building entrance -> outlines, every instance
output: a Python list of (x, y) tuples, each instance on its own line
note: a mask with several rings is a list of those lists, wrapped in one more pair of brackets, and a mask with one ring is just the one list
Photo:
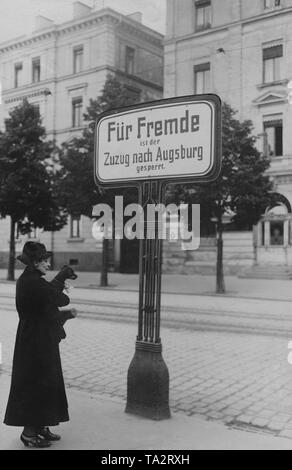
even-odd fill
[(292, 217), (290, 205), (286, 205), (284, 202), (280, 202), (271, 208), (268, 208), (265, 214), (257, 225), (256, 230), (255, 244), (256, 246), (256, 264), (269, 264), (287, 266), (292, 266), (292, 241), (291, 237), (292, 229)]

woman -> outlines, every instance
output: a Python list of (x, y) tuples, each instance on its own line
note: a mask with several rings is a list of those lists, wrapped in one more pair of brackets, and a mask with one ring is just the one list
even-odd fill
[(25, 426), (20, 437), (25, 446), (38, 447), (49, 447), (52, 441), (60, 440), (60, 436), (51, 432), (48, 426), (54, 426), (69, 420), (68, 407), (62, 371), (59, 348), (59, 342), (64, 336), (63, 326), (66, 320), (76, 316), (76, 309), (60, 311), (58, 308), (69, 304), (69, 297), (62, 293), (62, 289), (57, 289), (43, 278), (50, 267), (49, 259), (51, 255), (42, 244), (34, 242), (27, 242), (24, 246), (22, 255), (17, 258), (27, 266), (16, 283), (16, 306), (19, 317), (19, 323), (16, 338), (13, 362), (11, 386), (4, 423), (13, 426)]

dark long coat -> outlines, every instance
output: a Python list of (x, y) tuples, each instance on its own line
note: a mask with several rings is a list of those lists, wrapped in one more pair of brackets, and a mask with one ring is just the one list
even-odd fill
[(62, 371), (59, 348), (59, 342), (65, 336), (63, 326), (66, 320), (72, 316), (70, 310), (60, 312), (58, 308), (69, 304), (69, 297), (57, 290), (43, 278), (41, 273), (33, 267), (26, 267), (16, 284), (16, 306), (19, 317), (19, 323), (16, 336), (13, 363), (11, 387), (4, 422), (5, 424), (15, 426), (52, 426), (69, 420), (68, 407)]

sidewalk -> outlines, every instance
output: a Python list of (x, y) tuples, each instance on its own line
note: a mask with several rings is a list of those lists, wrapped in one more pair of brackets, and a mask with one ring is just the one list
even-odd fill
[[(281, 300), (292, 301), (292, 280), (245, 279), (234, 276), (225, 276), (226, 293), (223, 297), (231, 297)], [(186, 275), (162, 274), (162, 293), (216, 296), (222, 297), (223, 294), (215, 294), (215, 276), (199, 275)], [(96, 289), (120, 291), (130, 291), (137, 292), (139, 287), (139, 280), (137, 274), (131, 274), (109, 273), (108, 278), (109, 286), (105, 288), (99, 287), (100, 273), (96, 272), (78, 272), (78, 279), (70, 282), (74, 287)], [(10, 283), (6, 280), (7, 274), (7, 270), (2, 269), (0, 272), (0, 283)], [(52, 270), (47, 277), (48, 279), (53, 278), (56, 272)], [(16, 280), (22, 271), (15, 271)]]
[[(147, 450), (181, 450), (226, 449), (284, 450), (292, 448), (292, 440), (254, 432), (240, 431), (212, 421), (206, 421), (196, 417), (189, 417), (180, 413), (174, 413), (171, 419), (157, 422), (126, 414), (124, 410), (124, 403), (119, 400), (115, 400), (68, 388), (67, 392), (69, 404), (70, 422), (62, 424), (57, 430), (62, 436), (62, 440), (52, 445), (51, 449), (60, 450)], [(10, 427), (0, 424), (0, 450), (25, 450), (19, 438), (21, 428), (15, 427)], [(0, 378), (0, 419), (2, 424), (10, 384), (9, 377), (2, 374)]]
[[(163, 324), (163, 343), (165, 360), (169, 367), (171, 380), (170, 391), (171, 407), (177, 411), (170, 420), (157, 423), (125, 414), (126, 372), (133, 354), (136, 331), (136, 318), (134, 323), (108, 321), (107, 315), (113, 308), (100, 302), (115, 302), (114, 311), (118, 311), (117, 302), (128, 312), (127, 304), (137, 304), (138, 291), (112, 289), (75, 288), (70, 295), (73, 303), (77, 299), (96, 315), (100, 309), (105, 319), (97, 322), (79, 317), (67, 325), (68, 340), (61, 345), (65, 381), (69, 387), (68, 394), (71, 422), (61, 426), (62, 442), (53, 446), (57, 449), (254, 449), (292, 449), (292, 440), (285, 439), (292, 436), (291, 366), (287, 362), (289, 333), (292, 319), (291, 302), (261, 299), (255, 300), (248, 298), (169, 293), (162, 296), (162, 303), (176, 310), (174, 314), (186, 315), (183, 309), (198, 310), (205, 324), (203, 332), (190, 329), (168, 329)], [(1, 314), (0, 330), (3, 344), (4, 369), (9, 373), (13, 350), (13, 340), (17, 324), (14, 303), (15, 283), (0, 282)], [(285, 330), (285, 338), (226, 333), (226, 324), (219, 332), (218, 325), (212, 333), (206, 327), (206, 320), (223, 322), (227, 315), (233, 316), (235, 310), (236, 323), (250, 323), (250, 315), (254, 316), (261, 330), (269, 321), (266, 317), (272, 314)], [(19, 439), (19, 429), (0, 425), (0, 449), (23, 449)], [(0, 415), (1, 423), (7, 399), (9, 383), (8, 375), (0, 374)], [(235, 421), (239, 423), (240, 429), (231, 429), (223, 423)], [(88, 280), (87, 273), (79, 273), (83, 281)], [(122, 275), (118, 275), (125, 286), (127, 279)], [(200, 317), (196, 314), (193, 321), (196, 325)], [(181, 282), (187, 277), (181, 276), (176, 279)], [(274, 436), (276, 432), (284, 437)]]

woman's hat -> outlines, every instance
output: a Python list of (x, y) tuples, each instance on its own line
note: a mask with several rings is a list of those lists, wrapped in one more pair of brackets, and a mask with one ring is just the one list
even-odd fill
[(34, 262), (39, 262), (48, 258), (52, 256), (52, 252), (46, 250), (45, 245), (37, 242), (32, 242), (30, 241), (25, 243), (24, 247), (21, 255), (17, 256), (17, 259), (26, 265), (32, 264)]

